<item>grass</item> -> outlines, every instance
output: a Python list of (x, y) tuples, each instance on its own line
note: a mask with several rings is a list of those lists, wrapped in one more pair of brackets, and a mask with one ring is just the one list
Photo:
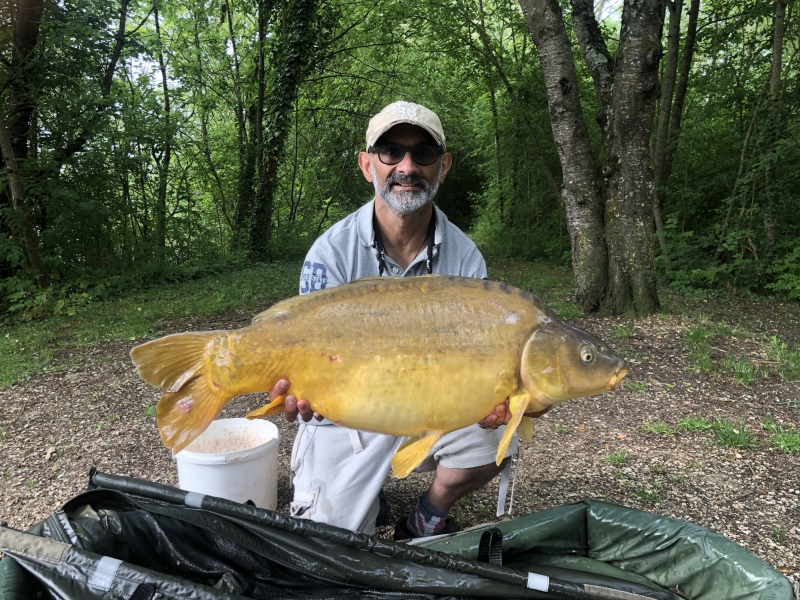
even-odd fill
[(641, 392), (645, 390), (647, 386), (646, 382), (630, 382), (625, 384), (625, 387), (635, 392)]
[[(738, 449), (752, 449), (756, 447), (756, 433), (747, 430), (745, 421), (733, 421), (717, 418), (713, 420), (700, 415), (690, 415), (682, 419), (673, 427), (662, 421), (654, 423), (646, 422), (643, 427), (644, 431), (660, 435), (666, 435), (671, 436), (678, 432), (696, 433), (706, 431), (713, 431), (716, 442), (726, 447)], [(800, 452), (800, 432), (786, 429), (769, 421), (762, 424), (763, 428), (772, 433), (769, 441), (771, 446), (788, 453)]]
[(675, 434), (675, 429), (671, 427), (662, 421), (654, 423), (645, 422), (643, 429), (648, 432), (653, 433), (660, 435), (666, 435), (671, 436)]
[(678, 421), (676, 428), (678, 431), (691, 432), (698, 432), (712, 430), (714, 424), (709, 418), (698, 415), (690, 415)]
[(772, 418), (769, 418), (762, 423), (762, 428), (769, 432), (768, 444), (775, 449), (790, 454), (800, 454), (800, 430), (776, 424)]
[[(733, 329), (725, 323), (712, 323), (705, 319), (701, 319), (701, 324), (686, 332), (685, 339), (689, 352), (689, 359), (695, 369), (700, 372), (717, 373), (723, 372), (731, 375), (742, 385), (746, 387), (760, 375), (765, 378), (769, 372), (768, 368), (763, 368), (746, 357), (726, 356), (717, 365), (711, 357), (711, 345), (715, 338), (720, 336), (735, 337), (745, 337), (750, 335), (737, 328)], [(787, 343), (774, 336), (769, 336), (764, 352), (767, 358), (774, 365), (773, 369), (784, 379), (800, 379), (800, 352), (790, 350)]]
[(774, 538), (778, 541), (782, 541), (786, 537), (786, 533), (785, 529), (778, 527), (773, 526), (771, 529), (771, 533)]
[(710, 355), (710, 348), (709, 343), (714, 336), (705, 326), (701, 325), (690, 330), (685, 337), (690, 353), (689, 359), (695, 369), (702, 372), (716, 372), (716, 366)]
[(771, 360), (779, 363), (776, 370), (780, 376), (786, 379), (800, 379), (800, 352), (789, 351), (788, 344), (775, 336), (771, 336), (768, 341), (768, 346), (766, 350), (767, 357)]
[(755, 447), (755, 443), (756, 435), (746, 430), (745, 422), (741, 421), (730, 421), (717, 418), (714, 423), (713, 430), (717, 442), (726, 447), (740, 449), (751, 449)]
[(632, 491), (633, 495), (640, 499), (642, 501), (648, 503), (657, 503), (661, 501), (661, 499), (658, 495), (643, 488), (637, 488)]
[(0, 327), (0, 387), (5, 387), (18, 380), (36, 373), (61, 370), (69, 366), (68, 350), (97, 346), (106, 342), (144, 340), (159, 336), (170, 321), (188, 316), (203, 317), (239, 310), (255, 313), (280, 299), (297, 294), (301, 264), (298, 260), (251, 266), (241, 270), (181, 283), (158, 285), (146, 290), (138, 290), (125, 297), (94, 303), (78, 308), (73, 316), (58, 315), (45, 320)]
[(612, 465), (620, 464), (626, 461), (628, 456), (628, 452), (616, 452), (618, 453), (613, 453), (606, 456), (604, 460), (609, 464)]
[(574, 283), (571, 268), (567, 267), (518, 261), (494, 259), (487, 259), (488, 276), (491, 280), (504, 281), (512, 285), (529, 291), (537, 295), (549, 305), (562, 319), (575, 319), (583, 316), (583, 311), (579, 305), (572, 301), (572, 290)]
[(757, 365), (744, 358), (726, 357), (719, 363), (723, 369), (731, 373), (736, 380), (742, 385), (746, 387), (758, 376), (760, 370)]
[(635, 330), (635, 320), (631, 320), (631, 321), (623, 325), (614, 325), (613, 337), (620, 339), (625, 339), (630, 338), (633, 334)]
[(157, 405), (147, 405), (143, 407), (143, 413), (145, 417), (154, 418), (157, 416)]
[(555, 432), (558, 434), (565, 434), (569, 433), (570, 430), (568, 426), (561, 424), (555, 426)]

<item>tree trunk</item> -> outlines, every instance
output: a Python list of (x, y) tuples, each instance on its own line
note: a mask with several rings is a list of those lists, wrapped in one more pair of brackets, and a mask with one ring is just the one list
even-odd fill
[[(785, 28), (785, 16), (787, 0), (775, 0), (775, 14), (773, 28), (773, 45), (770, 75), (769, 98), (769, 112), (767, 130), (768, 151), (773, 152), (780, 127), (780, 105), (781, 77)], [(763, 254), (765, 260), (770, 260), (774, 254), (776, 243), (775, 195), (774, 182), (776, 165), (768, 159), (765, 163), (765, 193), (763, 213), (765, 240), (765, 250)]]
[(740, 162), (737, 175), (731, 195), (728, 207), (721, 230), (713, 260), (717, 262), (721, 254), (724, 241), (728, 231), (729, 224), (739, 187), (746, 163), (746, 154), (750, 138), (755, 124), (758, 111), (758, 102), (757, 102), (743, 143), (740, 155)]
[(692, 0), (690, 4), (688, 25), (675, 94), (669, 121), (669, 133), (665, 149), (665, 156), (661, 175), (662, 187), (667, 185), (671, 173), (673, 160), (678, 143), (686, 94), (688, 89), (688, 83), (694, 52), (698, 21), (700, 0)]
[[(254, 151), (251, 147), (255, 140), (248, 140), (247, 129), (247, 111), (245, 107), (241, 86), (241, 76), (233, 24), (231, 4), (225, 1), (229, 35), (231, 43), (234, 66), (234, 89), (236, 100), (235, 108), (237, 124), (237, 136), (239, 165), (237, 207), (243, 207), (242, 215), (247, 215), (246, 211), (252, 205), (254, 170), (253, 159)], [(241, 229), (233, 232), (233, 239), (232, 248), (237, 251), (241, 242)], [(259, 27), (261, 24), (261, 15), (259, 10)], [(259, 56), (264, 51), (260, 47)]]
[(653, 204), (653, 212), (657, 235), (666, 269), (670, 269), (671, 265), (669, 249), (666, 241), (661, 210), (665, 181), (663, 175), (669, 129), (669, 123), (675, 86), (680, 46), (681, 17), (683, 5), (683, 0), (671, 0), (668, 5), (670, 16), (667, 57), (661, 90), (654, 154), (655, 184)]
[(5, 121), (5, 117), (0, 110), (0, 149), (5, 165), (11, 196), (12, 207), (19, 220), (19, 227), (22, 233), (23, 245), (29, 266), (38, 274), (37, 284), (41, 287), (46, 287), (49, 281), (40, 255), (37, 236), (33, 226), (30, 211), (26, 205), (24, 190), (10, 133)]
[(34, 85), (32, 81), (34, 54), (37, 43), (44, 5), (43, 0), (20, 0), (17, 4), (13, 25), (13, 45), (8, 108), (6, 122), (6, 127), (11, 140), (17, 164), (26, 158), (28, 153), (28, 141), (32, 118), (36, 106)]
[(158, 10), (157, 4), (154, 4), (154, 18), (159, 50), (158, 54), (159, 66), (162, 77), (162, 88), (164, 103), (164, 141), (162, 153), (158, 163), (159, 177), (156, 210), (156, 244), (163, 249), (166, 245), (167, 190), (172, 148), (172, 131), (170, 119), (171, 113), (169, 88), (161, 38)]
[(283, 151), (286, 135), (291, 124), (292, 105), (310, 58), (313, 46), (314, 24), (318, 0), (294, 0), (291, 12), (292, 16), (291, 31), (287, 33), (286, 39), (272, 84), (271, 97), (270, 125), (264, 135), (264, 163), (258, 185), (250, 231), (249, 248), (251, 257), (257, 260), (263, 260), (269, 258), (269, 248), (275, 191), (277, 186), (278, 165)]
[(572, 262), (575, 278), (575, 297), (585, 311), (597, 310), (601, 306), (607, 290), (607, 252), (603, 229), (603, 209), (596, 190), (594, 174), (594, 160), (587, 127), (583, 115), (577, 84), (578, 79), (571, 48), (564, 25), (562, 12), (556, 0), (521, 0), (520, 4), (538, 51), (545, 79), (552, 129), (561, 164), (563, 175), (560, 194), (564, 207), (572, 251)]
[(603, 137), (604, 158), (601, 167), (605, 177), (600, 186), (605, 208), (606, 240), (608, 245), (610, 290), (603, 304), (615, 314), (632, 313), (639, 315), (652, 314), (659, 307), (654, 270), (654, 249), (652, 208), (654, 183), (650, 147), (653, 117), (658, 94), (658, 66), (662, 51), (661, 42), (666, 0), (625, 0), (608, 113), (609, 121)]
[(33, 215), (24, 192), (25, 188), (20, 170), (28, 156), (30, 135), (36, 106), (35, 87), (32, 77), (35, 72), (34, 53), (37, 45), (44, 5), (43, 0), (18, 0), (15, 10), (11, 7), (13, 30), (11, 37), (12, 46), (10, 71), (7, 76), (8, 94), (8, 105), (0, 107), (0, 134), (2, 138), (2, 155), (8, 173), (9, 191), (4, 196), (8, 199), (0, 204), (0, 208), (9, 205), (17, 217), (16, 223), (9, 219), (2, 228), (3, 232), (19, 232), (22, 239), (22, 247), (28, 266), (36, 271), (38, 285), (45, 286), (49, 281), (41, 256), (38, 237), (34, 225)]

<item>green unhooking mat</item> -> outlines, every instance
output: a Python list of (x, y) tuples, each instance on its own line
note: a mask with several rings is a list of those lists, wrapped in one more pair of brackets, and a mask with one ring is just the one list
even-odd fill
[(0, 598), (15, 600), (34, 598), (152, 600), (167, 598), (215, 599), (220, 598), (412, 598), (513, 598), (595, 600), (603, 598), (673, 600), (688, 598), (695, 600), (798, 600), (788, 579), (724, 537), (696, 525), (606, 503), (590, 501), (554, 508), (481, 528), (416, 544), (397, 543), (147, 481), (92, 472), (88, 491), (76, 497), (25, 533), (0, 526)]

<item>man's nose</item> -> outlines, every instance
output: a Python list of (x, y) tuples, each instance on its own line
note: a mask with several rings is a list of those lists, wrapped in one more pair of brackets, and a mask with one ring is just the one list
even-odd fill
[(410, 151), (406, 151), (404, 156), (400, 163), (395, 166), (395, 171), (406, 174), (413, 174), (419, 172), (419, 166), (414, 160)]

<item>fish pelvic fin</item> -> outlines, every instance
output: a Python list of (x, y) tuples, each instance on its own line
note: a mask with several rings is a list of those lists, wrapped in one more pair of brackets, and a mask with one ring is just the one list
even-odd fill
[(171, 335), (151, 341), (133, 348), (130, 353), (132, 359), (142, 379), (148, 383), (168, 392), (177, 392), (189, 381), (199, 375), (204, 370), (205, 360), (209, 346), (217, 336), (226, 332), (191, 332)]
[(184, 385), (176, 392), (167, 391), (162, 394), (157, 410), (157, 423), (163, 444), (175, 453), (180, 452), (202, 433), (219, 414), (224, 406), (232, 399), (233, 395), (222, 390), (216, 391), (211, 388), (206, 377), (202, 374)]
[(533, 419), (530, 417), (523, 416), (517, 428), (517, 433), (524, 441), (529, 442), (533, 439)]
[(399, 478), (405, 478), (427, 458), (436, 443), (442, 436), (444, 432), (440, 430), (428, 432), (422, 437), (415, 440), (411, 440), (402, 445), (394, 455), (391, 462), (394, 477)]
[[(512, 416), (508, 423), (499, 443), (496, 458), (496, 464), (499, 466), (505, 457), (506, 452), (516, 429), (520, 426), (522, 420), (526, 409), (531, 400), (531, 395), (526, 391), (522, 391), (511, 395), (509, 399), (509, 410)], [(526, 426), (529, 427), (532, 436), (532, 423)]]
[(284, 394), (277, 397), (273, 400), (259, 408), (252, 411), (246, 415), (246, 419), (254, 419), (278, 414), (283, 411), (284, 404), (287, 396)]

